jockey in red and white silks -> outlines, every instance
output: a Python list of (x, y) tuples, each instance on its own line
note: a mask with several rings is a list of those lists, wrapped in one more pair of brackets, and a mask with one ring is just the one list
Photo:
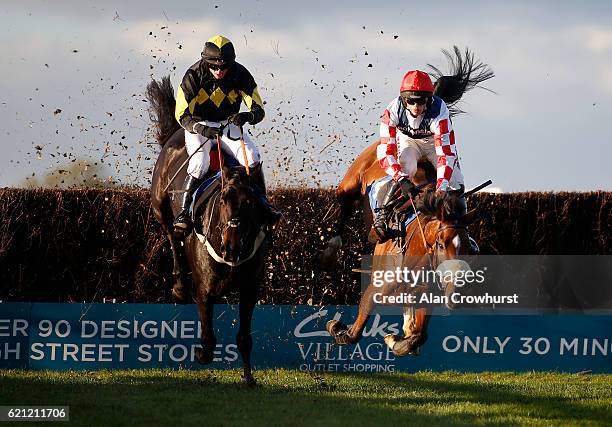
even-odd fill
[[(420, 98), (406, 94), (393, 99), (384, 111), (380, 125), (381, 142), (377, 149), (377, 158), (382, 168), (398, 182), (403, 178), (412, 178), (416, 172), (418, 160), (423, 157), (427, 158), (437, 170), (437, 178), (436, 189), (444, 192), (447, 188), (458, 189), (463, 183), (463, 177), (459, 165), (454, 132), (446, 103), (439, 97), (432, 95), (433, 87), (428, 75), (419, 71), (408, 72), (404, 80), (413, 79), (429, 80), (429, 86), (426, 82), (420, 86), (404, 84), (401, 93), (410, 92), (425, 93), (429, 92), (429, 96), (425, 95)], [(415, 117), (410, 108), (418, 109), (422, 107), (422, 112)], [(422, 90), (410, 90), (416, 87), (420, 89), (431, 89), (431, 92)], [(424, 100), (424, 108), (416, 103)]]
[(400, 87), (400, 95), (391, 101), (383, 113), (380, 128), (381, 143), (377, 148), (377, 158), (380, 166), (394, 179), (385, 196), (381, 207), (377, 209), (370, 236), (372, 240), (382, 243), (392, 237), (387, 223), (392, 210), (391, 206), (399, 190), (406, 197), (416, 195), (417, 191), (411, 180), (416, 172), (419, 159), (423, 157), (427, 158), (437, 170), (436, 192), (442, 193), (449, 189), (460, 189), (463, 185), (463, 178), (459, 165), (454, 133), (447, 105), (441, 98), (433, 95), (434, 87), (428, 74), (416, 69), (405, 74)]

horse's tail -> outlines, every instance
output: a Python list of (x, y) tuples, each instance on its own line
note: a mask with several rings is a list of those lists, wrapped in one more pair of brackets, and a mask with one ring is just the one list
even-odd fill
[[(494, 72), (488, 65), (475, 58), (473, 53), (466, 47), (464, 55), (456, 45), (452, 53), (444, 49), (442, 51), (448, 61), (450, 70), (447, 76), (435, 66), (428, 64), (434, 76), (437, 80), (434, 86), (434, 94), (443, 99), (448, 106), (451, 115), (459, 114), (464, 112), (456, 105), (464, 93), (476, 87), (481, 87), (479, 84), (494, 77)], [(490, 89), (482, 88), (486, 90)]]
[(146, 91), (146, 96), (151, 105), (149, 109), (150, 119), (156, 126), (156, 139), (162, 147), (168, 139), (180, 126), (176, 120), (174, 115), (176, 103), (170, 77), (167, 76), (162, 78), (159, 82), (155, 80), (151, 81), (147, 86)]

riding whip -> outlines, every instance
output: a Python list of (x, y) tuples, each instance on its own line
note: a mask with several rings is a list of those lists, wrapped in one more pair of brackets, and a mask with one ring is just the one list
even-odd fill
[[(187, 165), (189, 161), (197, 152), (201, 150), (204, 145), (211, 139), (207, 138), (204, 142), (201, 143), (197, 150), (196, 150), (182, 163), (169, 181), (165, 188), (164, 189), (164, 194), (176, 178), (182, 169)], [(223, 125), (219, 128), (221, 132), (222, 132), (225, 126)]]
[(428, 251), (426, 238), (424, 232), (424, 230), (420, 221), (419, 218), (418, 212), (412, 196), (413, 195), (409, 194), (409, 198), (412, 206), (414, 210), (417, 221), (422, 237), (425, 250)]
[(460, 197), (467, 197), (488, 186), (488, 185), (492, 184), (492, 180), (487, 180), (487, 181), (468, 191), (463, 193)]
[(248, 161), (247, 156), (246, 149), (243, 136), (243, 129), (241, 125), (240, 128), (240, 140), (244, 158), (245, 167), (247, 175), (250, 175), (250, 170)]

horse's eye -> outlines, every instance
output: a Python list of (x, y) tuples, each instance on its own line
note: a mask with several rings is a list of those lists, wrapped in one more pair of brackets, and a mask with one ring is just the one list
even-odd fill
[(445, 247), (443, 242), (437, 242), (437, 245), (438, 249), (443, 250), (444, 248)]

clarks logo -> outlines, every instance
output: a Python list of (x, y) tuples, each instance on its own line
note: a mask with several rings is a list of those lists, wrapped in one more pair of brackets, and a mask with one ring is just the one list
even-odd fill
[[(324, 320), (327, 319), (328, 310), (324, 309), (312, 314), (301, 321), (294, 329), (294, 337), (299, 338), (328, 337), (329, 333), (325, 329), (325, 325)], [(399, 334), (400, 330), (399, 323), (395, 323), (381, 322), (381, 316), (377, 313), (374, 317), (371, 327), (364, 329), (363, 336), (368, 337), (374, 337), (378, 336), (383, 337), (389, 334)], [(341, 319), (341, 314), (337, 312), (332, 319), (337, 320)]]

